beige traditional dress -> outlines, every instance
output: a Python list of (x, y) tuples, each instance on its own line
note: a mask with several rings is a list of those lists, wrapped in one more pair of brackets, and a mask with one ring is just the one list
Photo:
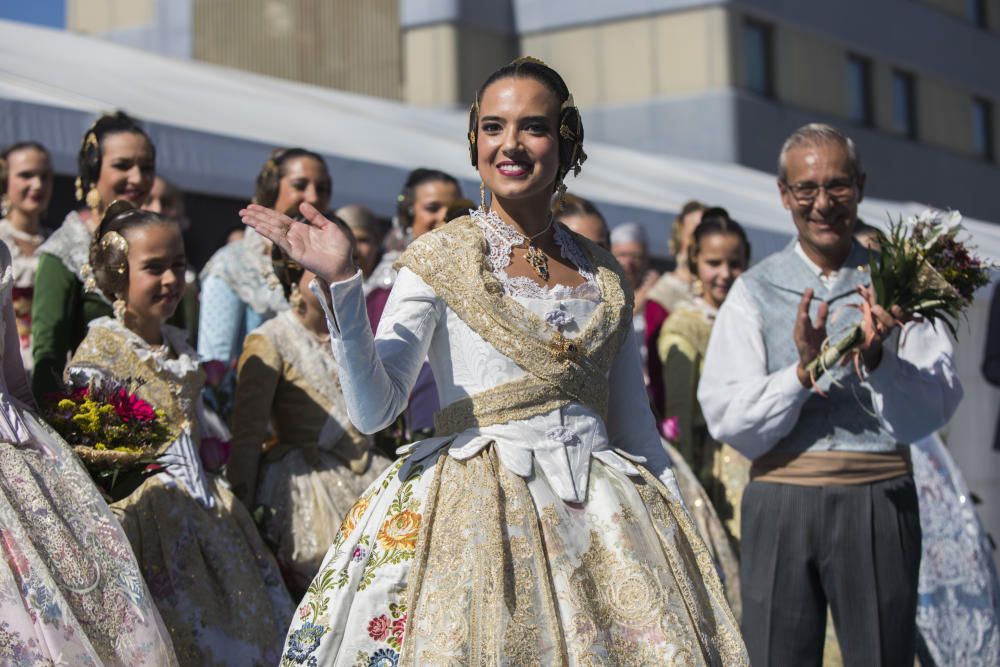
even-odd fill
[(557, 224), (556, 241), (586, 281), (580, 287), (544, 289), (528, 278), (508, 278), (505, 268), (520, 237), (494, 214), (480, 211), (417, 239), (401, 257), (399, 276), (374, 340), (366, 321), (361, 276), (332, 285), (331, 331), (349, 416), (362, 432), (373, 432), (401, 412), (425, 357), (430, 361), (443, 407), (436, 420), (438, 437), (412, 444), (403, 458), (370, 487), (350, 511), (290, 627), (281, 665), (428, 665), (453, 664), (566, 665), (747, 665), (744, 646), (709, 554), (684, 509), (649, 407), (631, 323), (632, 303), (617, 265), (609, 254)]
[(26, 371), (30, 374), (33, 363), (31, 352), (31, 315), (34, 292), (35, 278), (39, 257), (37, 246), (33, 254), (26, 254), (21, 248), (18, 241), (40, 246), (46, 236), (42, 234), (34, 235), (17, 230), (10, 221), (5, 218), (0, 220), (0, 240), (7, 244), (11, 254), (11, 264), (14, 280), (12, 294), (12, 299), (23, 364)]
[(679, 304), (663, 326), (657, 344), (657, 350), (663, 364), (666, 399), (666, 417), (678, 417), (679, 435), (677, 449), (698, 477), (732, 538), (738, 544), (740, 532), (740, 506), (743, 490), (749, 480), (750, 461), (729, 445), (716, 442), (708, 432), (696, 395), (708, 342), (716, 310), (697, 297), (694, 301)]
[(172, 638), (179, 661), (184, 665), (275, 665), (281, 646), (281, 626), (290, 616), (293, 606), (276, 564), (249, 515), (222, 480), (206, 472), (199, 458), (199, 444), (206, 430), (200, 395), (205, 379), (196, 355), (186, 342), (183, 330), (164, 325), (164, 347), (154, 348), (113, 318), (95, 319), (66, 371), (74, 385), (96, 377), (139, 380), (138, 395), (166, 415), (166, 422), (177, 435), (161, 460), (168, 470), (148, 478), (136, 491), (113, 505), (138, 558), (141, 570)]
[(250, 509), (260, 504), (275, 510), (266, 525), (265, 537), (276, 548), (277, 560), (293, 592), (303, 592), (316, 574), (346, 512), (391, 461), (373, 451), (371, 438), (360, 433), (350, 424), (329, 342), (318, 338), (304, 326), (290, 309), (271, 319), (247, 337), (240, 362), (233, 420), (233, 452), (226, 473), (237, 495)]

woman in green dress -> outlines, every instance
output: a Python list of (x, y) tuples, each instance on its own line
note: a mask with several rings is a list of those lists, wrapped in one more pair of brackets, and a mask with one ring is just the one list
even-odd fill
[(77, 199), (85, 208), (70, 212), (60, 227), (40, 246), (32, 314), (33, 393), (39, 399), (59, 389), (67, 359), (83, 339), (89, 322), (99, 317), (112, 315), (112, 306), (99, 292), (87, 290), (88, 254), (92, 236), (106, 209), (113, 200), (126, 200), (140, 207), (148, 198), (155, 176), (155, 148), (149, 137), (136, 121), (121, 111), (101, 116), (84, 134), (78, 157)]

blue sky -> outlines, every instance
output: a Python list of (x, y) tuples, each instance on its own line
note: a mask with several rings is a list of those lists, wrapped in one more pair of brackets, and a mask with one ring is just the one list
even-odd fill
[(12, 20), (59, 28), (65, 28), (65, 0), (0, 0), (0, 19)]

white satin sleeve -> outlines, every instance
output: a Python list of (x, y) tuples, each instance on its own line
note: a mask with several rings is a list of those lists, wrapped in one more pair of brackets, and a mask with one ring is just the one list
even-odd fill
[(366, 309), (362, 275), (360, 271), (352, 278), (329, 285), (329, 304), (316, 280), (310, 287), (318, 296), (326, 314), (333, 353), (340, 369), (340, 379), (349, 418), (360, 432), (372, 434), (390, 425), (407, 406), (409, 397), (427, 353), (437, 325), (444, 313), (444, 304), (424, 281), (411, 271), (404, 267), (399, 273), (383, 313), (376, 336), (372, 335)]
[(663, 446), (645, 387), (639, 350), (634, 331), (630, 328), (609, 374), (609, 396), (608, 417), (606, 422), (609, 442), (612, 448), (637, 461), (644, 461), (644, 466), (653, 474), (682, 502), (680, 494), (668, 454)]

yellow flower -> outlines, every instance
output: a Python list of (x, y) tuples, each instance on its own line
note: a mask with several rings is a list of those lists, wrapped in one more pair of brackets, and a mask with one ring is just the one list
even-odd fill
[(421, 514), (409, 510), (405, 510), (388, 519), (382, 526), (377, 535), (377, 539), (382, 546), (388, 550), (398, 550), (410, 552), (414, 552), (421, 523)]
[(348, 537), (362, 517), (367, 508), (369, 503), (367, 498), (361, 497), (355, 503), (344, 518), (340, 530), (341, 535), (344, 540)]
[(99, 442), (95, 444), (94, 448), (97, 450), (106, 450), (107, 448), (106, 444), (101, 442)]
[(62, 399), (58, 402), (57, 407), (60, 410), (68, 410), (76, 408), (76, 403), (69, 399)]

